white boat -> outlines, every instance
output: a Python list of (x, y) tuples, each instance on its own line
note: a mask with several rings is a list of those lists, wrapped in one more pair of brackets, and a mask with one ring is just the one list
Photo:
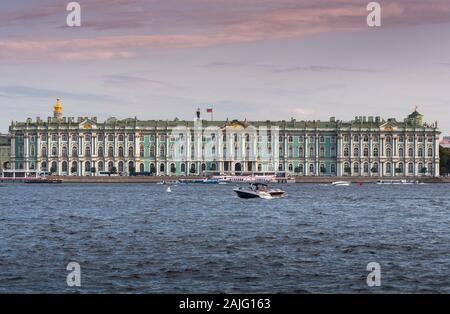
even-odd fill
[(331, 183), (333, 184), (331, 185), (336, 186), (350, 186), (351, 182), (347, 181), (336, 181)]
[(239, 187), (232, 190), (237, 193), (238, 197), (247, 199), (250, 198), (261, 198), (266, 199), (281, 198), (285, 196), (285, 191), (278, 189), (268, 188), (267, 184), (259, 183), (251, 183), (248, 188)]
[(171, 193), (171, 188), (169, 187), (171, 186), (167, 187), (166, 191), (167, 193)]
[(274, 175), (253, 175), (245, 176), (226, 175), (222, 176), (213, 176), (212, 179), (224, 182), (241, 183), (256, 183), (260, 182), (269, 183), (276, 183), (277, 181), (276, 176)]

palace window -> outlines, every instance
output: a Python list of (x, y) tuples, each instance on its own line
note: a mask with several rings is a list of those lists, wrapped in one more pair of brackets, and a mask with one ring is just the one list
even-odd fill
[(245, 138), (246, 142), (250, 142), (250, 135), (249, 134), (245, 134)]
[(91, 149), (88, 145), (86, 148), (85, 146), (85, 156), (87, 157), (91, 157)]
[(279, 136), (279, 142), (282, 143), (283, 141), (283, 136)]
[(430, 148), (428, 150), (428, 157), (433, 157), (433, 150), (434, 149)]
[(144, 146), (142, 145), (140, 145), (140, 157), (144, 157), (145, 153), (144, 155), (145, 152), (144, 151)]
[(349, 137), (350, 136), (346, 135), (344, 137), (344, 142), (349, 142)]
[(330, 171), (331, 169), (331, 173), (334, 173), (332, 174), (336, 173), (336, 165), (335, 164), (331, 164)]
[(324, 143), (325, 141), (324, 136), (320, 136), (319, 141), (321, 142), (319, 143)]
[(159, 137), (161, 142), (165, 142), (165, 138), (166, 140), (165, 135), (160, 135)]
[(123, 161), (120, 161), (118, 164), (118, 170), (119, 172), (123, 172), (124, 170), (124, 165)]
[(433, 142), (433, 137), (428, 137), (428, 142)]
[(358, 148), (354, 148), (354, 157), (358, 157), (359, 155), (359, 149)]
[(238, 136), (235, 132), (234, 137), (234, 141), (237, 142), (238, 140)]
[(391, 148), (387, 148), (386, 151), (386, 156), (390, 158), (391, 156), (392, 158), (392, 153)]
[(373, 137), (373, 141), (375, 142), (379, 142), (379, 136), (378, 135), (374, 135)]
[[(408, 171), (411, 175), (414, 171), (414, 167), (413, 163), (409, 162), (411, 163), (408, 163)], [(420, 168), (419, 171), (421, 170)]]
[(359, 140), (359, 136), (358, 135), (354, 135), (353, 140), (354, 142), (358, 142)]
[(114, 140), (114, 135), (113, 134), (109, 134), (108, 136), (108, 140), (109, 142), (113, 142)]
[(99, 161), (97, 165), (98, 165), (98, 170), (99, 172), (103, 172), (104, 170), (104, 163), (101, 161)]
[(399, 157), (404, 157), (404, 149), (403, 148), (399, 148)]
[(149, 153), (150, 157), (155, 157), (155, 147), (154, 145), (150, 145), (149, 148)]
[(124, 141), (124, 137), (123, 134), (119, 134), (118, 139), (119, 142), (123, 142)]
[(405, 142), (404, 141), (404, 137), (403, 136), (399, 136), (398, 141), (401, 143)]
[(288, 165), (288, 170), (289, 172), (293, 172), (293, 165), (291, 164)]
[(428, 169), (427, 169), (429, 174), (432, 174), (433, 172), (433, 164), (432, 163), (428, 163)]
[(279, 162), (278, 171), (283, 171), (283, 165), (284, 164), (280, 163)]
[(57, 134), (52, 134), (52, 141), (55, 142), (56, 142), (58, 138), (57, 139)]
[(414, 140), (412, 136), (409, 136), (408, 138), (408, 142), (412, 143), (413, 141), (414, 143)]
[(391, 144), (392, 142), (392, 137), (390, 136), (386, 136), (386, 142), (387, 144)]
[(62, 164), (62, 172), (67, 172), (68, 170), (68, 163), (65, 161), (63, 161)]
[(46, 141), (47, 139), (47, 138), (46, 134), (41, 134), (41, 139), (42, 141)]
[(359, 163), (354, 163), (354, 165), (353, 170), (355, 174), (359, 174)]
[[(124, 149), (121, 145), (119, 148), (119, 157), (124, 157)], [(112, 157), (111, 155), (110, 157)]]
[(378, 157), (379, 155), (379, 150), (376, 146), (373, 150), (373, 156)]
[(41, 165), (41, 171), (47, 171), (47, 163), (46, 162), (42, 162)]
[(377, 173), (378, 173), (379, 169), (378, 171), (378, 163), (374, 163), (373, 165), (372, 172)]
[(391, 163), (386, 163), (386, 173), (391, 174), (392, 170)]
[(75, 142), (79, 139), (78, 138), (77, 134), (72, 134), (72, 141)]
[(87, 142), (91, 141), (91, 137), (92, 138), (90, 134), (86, 134), (85, 137), (85, 141), (89, 141)]
[(303, 148), (301, 145), (298, 150), (298, 153), (299, 157), (304, 157), (304, 153)]
[(31, 146), (30, 149), (30, 154), (32, 157), (35, 156), (35, 146)]
[(78, 150), (76, 146), (73, 146), (72, 149), (72, 157), (77, 157), (78, 155)]
[(423, 157), (423, 150), (424, 149), (420, 148), (418, 150), (418, 157)]
[(91, 164), (88, 160), (85, 164), (85, 170), (86, 172), (90, 172), (91, 170)]
[(165, 157), (165, 146), (163, 145), (161, 145), (160, 148), (159, 156), (161, 157)]
[(65, 146), (63, 146), (62, 151), (62, 155), (63, 157), (67, 157), (68, 156), (67, 147)]
[(368, 135), (364, 135), (363, 140), (364, 142), (368, 142), (369, 140), (369, 136)]
[(98, 137), (98, 141), (103, 142), (104, 140), (104, 135), (103, 134), (99, 134)]
[(98, 157), (104, 157), (104, 149), (101, 145), (98, 149)]
[(418, 142), (422, 143), (423, 141), (423, 137), (419, 137), (418, 140)]
[(134, 151), (133, 147), (130, 146), (128, 150), (128, 157), (134, 157)]
[(291, 136), (288, 137), (288, 142), (291, 143), (293, 142), (293, 137)]
[(211, 141), (214, 142), (216, 141), (216, 136), (213, 132), (211, 135)]
[(314, 174), (314, 164), (310, 164), (309, 168), (310, 174)]
[(173, 163), (171, 163), (170, 168), (170, 170), (172, 174), (176, 173), (176, 165)]
[(413, 157), (414, 155), (413, 149), (411, 148), (409, 148), (408, 151), (408, 157)]
[(111, 172), (112, 172), (112, 171), (114, 167), (114, 163), (111, 161), (109, 162), (108, 163), (108, 171)]
[(63, 133), (65, 134), (62, 134), (62, 141), (67, 141), (67, 134)]
[(293, 148), (291, 144), (288, 149), (288, 156), (289, 158), (293, 158)]
[(325, 150), (323, 146), (321, 147), (320, 148), (320, 157), (325, 157)]
[(363, 151), (363, 153), (364, 157), (368, 157), (369, 155), (369, 150), (366, 146)]
[(134, 135), (133, 134), (129, 134), (128, 137), (128, 141), (134, 141)]
[(400, 162), (398, 165), (399, 173), (403, 173), (404, 171), (404, 167), (403, 163)]
[(108, 151), (108, 157), (114, 157), (114, 148), (111, 146), (109, 146)]
[(344, 157), (348, 157), (349, 155), (349, 149), (350, 148), (346, 147), (344, 149)]
[(216, 153), (216, 147), (214, 146), (212, 146), (211, 153), (213, 155), (217, 154)]
[(369, 165), (366, 161), (366, 163), (364, 163), (363, 168), (363, 170), (365, 174), (369, 173)]
[(314, 149), (311, 145), (310, 150), (309, 155), (310, 153), (309, 157), (313, 157), (314, 155)]

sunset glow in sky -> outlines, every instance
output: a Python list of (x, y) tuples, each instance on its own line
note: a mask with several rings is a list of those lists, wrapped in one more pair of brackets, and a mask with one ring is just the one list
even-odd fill
[(197, 107), (205, 108), (213, 103), (216, 119), (280, 120), (285, 119), (327, 120), (331, 115), (346, 121), (362, 114), (403, 119), (416, 104), (428, 123), (438, 121), (443, 134), (450, 134), (450, 116), (448, 112), (450, 96), (450, 0), (400, 0), (378, 1), (382, 8), (382, 27), (370, 28), (366, 23), (368, 1), (348, 0), (79, 0), (82, 10), (82, 27), (66, 27), (66, 5), (71, 1), (45, 0), (0, 1), (0, 132), (5, 133), (11, 120), (23, 121), (27, 118), (51, 116), (55, 98), (62, 97), (65, 116), (96, 116), (101, 120), (113, 115), (118, 118), (137, 117), (141, 119), (193, 119)]

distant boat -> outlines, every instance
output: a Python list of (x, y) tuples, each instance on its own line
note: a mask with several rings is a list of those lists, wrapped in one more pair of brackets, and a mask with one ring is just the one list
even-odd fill
[(418, 181), (406, 180), (402, 179), (404, 180), (379, 180), (375, 183), (378, 184), (388, 184), (392, 185), (405, 184), (418, 184)]
[(169, 185), (166, 190), (167, 193), (171, 193), (171, 189)]
[(336, 186), (350, 186), (351, 184), (351, 182), (347, 181), (336, 181), (331, 183), (333, 184), (331, 185)]
[(268, 188), (267, 184), (259, 183), (251, 183), (249, 188), (245, 188), (241, 187), (232, 189), (237, 193), (238, 197), (247, 199), (252, 198), (261, 198), (266, 199), (281, 198), (285, 196), (285, 191), (278, 189)]

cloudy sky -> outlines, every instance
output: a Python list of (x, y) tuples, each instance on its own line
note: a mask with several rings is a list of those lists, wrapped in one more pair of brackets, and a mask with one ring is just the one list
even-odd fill
[(82, 27), (66, 27), (66, 6), (70, 1), (52, 0), (2, 0), (0, 4), (0, 132), (6, 132), (11, 120), (50, 116), (55, 97), (62, 97), (65, 116), (96, 116), (102, 120), (110, 116), (124, 118), (136, 116), (141, 119), (192, 119), (197, 107), (206, 108), (208, 104), (213, 104), (216, 119), (290, 119), (325, 120), (332, 116), (348, 121), (358, 115), (373, 115), (403, 119), (416, 104), (428, 122), (438, 121), (443, 132), (450, 135), (450, 0), (393, 0), (379, 1), (382, 8), (382, 28), (368, 28), (366, 21), (368, 1), (354, 0), (79, 0), (82, 10)]

